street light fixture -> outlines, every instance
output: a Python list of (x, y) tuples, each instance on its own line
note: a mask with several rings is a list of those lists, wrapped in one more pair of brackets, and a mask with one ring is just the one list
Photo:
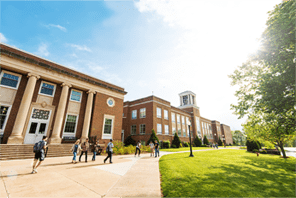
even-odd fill
[(189, 128), (189, 132), (190, 146), (190, 153), (189, 157), (194, 157), (194, 155), (192, 153), (192, 149), (191, 136), (190, 127), (191, 123), (189, 120), (188, 123), (187, 123)]

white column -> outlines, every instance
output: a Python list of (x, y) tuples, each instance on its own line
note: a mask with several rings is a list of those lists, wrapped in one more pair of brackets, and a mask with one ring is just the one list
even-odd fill
[(64, 87), (62, 88), (62, 92), (60, 98), (56, 115), (53, 129), (52, 134), (50, 139), (50, 143), (53, 144), (59, 144), (61, 143), (61, 139), (60, 137), (63, 120), (66, 108), (67, 101), (69, 90), (69, 89), (71, 86), (70, 84), (64, 83), (60, 86)]
[(82, 133), (81, 140), (81, 142), (84, 142), (88, 137), (89, 133), (89, 129), (91, 117), (93, 103), (93, 99), (95, 92), (96, 91), (90, 90), (86, 93), (88, 93), (88, 95), (86, 107), (84, 121)]
[(30, 105), (32, 101), (34, 91), (37, 80), (41, 77), (40, 76), (32, 73), (29, 73), (28, 76), (29, 79), (24, 92), (23, 96), (17, 115), (12, 132), (8, 140), (7, 144), (22, 144), (24, 139), (22, 135), (24, 128), (26, 119), (29, 111)]

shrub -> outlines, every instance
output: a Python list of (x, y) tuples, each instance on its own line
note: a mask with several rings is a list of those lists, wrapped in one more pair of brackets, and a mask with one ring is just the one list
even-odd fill
[(204, 135), (204, 144), (209, 145), (209, 142), (206, 135)]
[(254, 149), (258, 150), (261, 149), (261, 144), (257, 141), (251, 140), (247, 140), (246, 144), (247, 146), (247, 151), (254, 151)]
[(147, 140), (147, 144), (148, 146), (151, 140), (154, 144), (155, 142), (156, 139), (159, 144), (160, 142), (157, 136), (156, 135), (155, 131), (153, 130), (155, 129), (152, 129), (152, 133), (148, 141)]
[(181, 142), (179, 148), (182, 148), (183, 147), (182, 144)]
[(121, 141), (115, 140), (117, 141), (113, 141), (114, 148), (113, 149), (117, 148), (115, 149), (119, 150), (119, 149), (124, 147), (124, 145)]
[(199, 147), (207, 147), (207, 145), (203, 144)]
[(172, 144), (171, 147), (172, 148), (176, 148), (176, 145)]
[(136, 141), (133, 139), (131, 135), (127, 137), (124, 142), (124, 145), (127, 146), (131, 145), (134, 146), (136, 145)]
[(199, 147), (203, 144), (202, 143), (198, 136), (196, 136), (193, 142), (193, 145), (197, 146), (195, 147)]
[(183, 142), (184, 147), (189, 147), (189, 143), (185, 142)]
[(258, 149), (253, 149), (253, 152), (258, 152)]
[(219, 136), (218, 145), (218, 146), (222, 146), (223, 142), (221, 140)]
[(180, 138), (179, 138), (177, 133), (175, 133), (174, 138), (172, 142), (172, 145), (175, 145), (177, 149), (178, 148), (180, 147), (180, 142), (181, 144)]
[(125, 154), (124, 148), (120, 148), (118, 151), (119, 153), (123, 155), (124, 154)]
[(265, 150), (263, 150), (259, 153), (263, 154), (267, 154), (267, 151)]
[(168, 139), (167, 141), (163, 141), (163, 148), (170, 148), (170, 141)]

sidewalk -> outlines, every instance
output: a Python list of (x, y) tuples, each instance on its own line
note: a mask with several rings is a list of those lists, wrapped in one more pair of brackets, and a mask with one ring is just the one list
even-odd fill
[[(106, 156), (98, 156), (95, 162), (91, 161), (91, 155), (88, 156), (88, 163), (84, 163), (84, 155), (81, 163), (71, 164), (72, 157), (46, 158), (39, 168), (37, 174), (31, 174), (33, 159), (6, 161), (0, 161), (0, 197), (161, 197), (160, 177), (159, 168), (159, 158), (150, 157), (150, 154), (142, 154), (141, 157), (134, 157), (134, 155), (121, 155), (113, 157), (113, 164), (105, 163), (104, 165), (103, 160)], [(176, 152), (164, 152), (160, 151), (160, 156), (174, 153)], [(196, 150), (193, 152), (213, 150), (212, 148), (205, 150)]]

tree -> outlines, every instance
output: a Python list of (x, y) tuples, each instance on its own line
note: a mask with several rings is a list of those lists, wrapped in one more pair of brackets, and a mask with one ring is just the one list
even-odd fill
[(177, 149), (178, 148), (180, 147), (180, 143), (181, 143), (180, 139), (177, 133), (175, 133), (174, 138), (172, 142), (172, 145), (175, 145)]
[(259, 151), (260, 148), (261, 150), (261, 145), (259, 141), (249, 140), (248, 139), (246, 143), (247, 149), (247, 151), (253, 151), (255, 149)]
[(130, 134), (125, 140), (124, 143), (125, 146), (131, 145), (135, 146), (133, 145), (136, 145), (136, 142), (131, 136)]
[(209, 142), (206, 135), (204, 135), (204, 143), (205, 145), (209, 145)]
[(218, 145), (218, 146), (222, 146), (223, 142), (221, 140), (219, 136)]
[(150, 142), (151, 140), (154, 144), (155, 142), (156, 139), (159, 144), (159, 140), (158, 137), (157, 137), (155, 132), (153, 128), (152, 131), (152, 133), (147, 143), (147, 146)]
[(237, 143), (239, 145), (245, 145), (246, 141), (246, 135), (242, 132), (239, 130), (234, 130), (236, 131), (231, 131), (233, 140), (233, 144)]
[(295, 39), (296, 25), (295, 8), (296, 4), (295, 0), (290, 0), (275, 6), (274, 10), (269, 12), (269, 18), (266, 23), (267, 27), (261, 37), (261, 49), (256, 53), (249, 57), (248, 61), (242, 64), (230, 77), (232, 80), (232, 85), (239, 85), (239, 90), (234, 94), (238, 99), (238, 105), (231, 105), (233, 111), (241, 118), (248, 115), (247, 123), (244, 125), (244, 129), (249, 138), (256, 140), (260, 138), (278, 144), (282, 151), (284, 159), (286, 156), (283, 146), (287, 140), (295, 137), (295, 122), (292, 121), (296, 119), (294, 106), (295, 102), (295, 67), (293, 61), (296, 62), (295, 55)]
[(193, 143), (196, 147), (200, 147), (202, 144), (202, 142), (198, 136), (196, 136), (193, 142)]

